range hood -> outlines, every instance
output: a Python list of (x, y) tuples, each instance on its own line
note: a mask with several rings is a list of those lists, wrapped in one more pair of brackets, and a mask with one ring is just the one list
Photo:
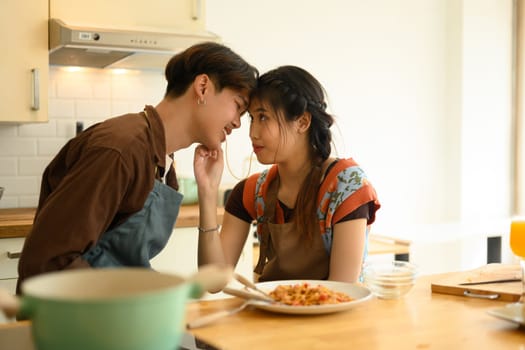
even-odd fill
[(176, 32), (156, 31), (148, 29), (96, 28), (69, 25), (58, 19), (49, 19), (49, 65), (74, 66), (104, 68), (151, 69), (163, 69), (170, 58), (177, 53), (196, 43), (208, 41), (219, 42), (220, 38), (215, 34), (208, 32)]

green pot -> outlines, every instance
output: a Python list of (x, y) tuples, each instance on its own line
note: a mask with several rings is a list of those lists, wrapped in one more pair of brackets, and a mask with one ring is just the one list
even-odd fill
[(184, 195), (182, 202), (183, 205), (194, 204), (198, 203), (198, 189), (196, 181), (194, 178), (184, 177), (178, 178), (179, 187), (179, 191)]
[(189, 298), (199, 297), (208, 289), (214, 289), (226, 285), (231, 275), (231, 271), (211, 267), (186, 280), (178, 276), (159, 273), (152, 270), (136, 268), (71, 270), (46, 274), (29, 279), (22, 284), (23, 296), (20, 300), (18, 314), (31, 320), (34, 342), (38, 350), (146, 350), (177, 349), (183, 333), (186, 305)]

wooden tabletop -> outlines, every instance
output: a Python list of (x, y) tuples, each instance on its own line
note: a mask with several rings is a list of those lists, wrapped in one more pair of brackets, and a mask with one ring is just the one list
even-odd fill
[[(36, 208), (12, 208), (10, 209), (0, 209), (0, 238), (26, 237), (32, 226)], [(199, 214), (199, 210), (198, 205), (183, 205), (180, 208), (178, 217), (174, 228), (189, 227), (194, 227), (198, 226)], [(224, 208), (220, 207), (218, 209), (218, 222), (222, 222), (222, 218), (224, 213)]]
[[(246, 309), (236, 314), (228, 316), (201, 328), (189, 330), (195, 336), (224, 350), (313, 349), (369, 349), (390, 349), (438, 350), (501, 349), (521, 350), (525, 348), (525, 330), (514, 323), (496, 318), (487, 314), (488, 310), (505, 306), (506, 302), (431, 293), (430, 284), (435, 279), (446, 278), (447, 274), (420, 277), (416, 285), (404, 298), (396, 300), (385, 300), (373, 298), (347, 311), (325, 315), (308, 315), (300, 316), (276, 314), (255, 309)], [(186, 314), (186, 321), (190, 321), (202, 316), (218, 311), (229, 310), (243, 303), (239, 298), (189, 302)], [(17, 337), (17, 341), (27, 343), (25, 347), (20, 346), (8, 348), (25, 349), (32, 349), (28, 328), (31, 324), (27, 321), (0, 325), (1, 335), (11, 334), (18, 329), (26, 333)], [(0, 337), (0, 344), (8, 340)]]
[[(276, 314), (255, 309), (246, 309), (238, 313), (221, 319), (210, 325), (189, 331), (195, 335), (221, 348), (230, 350), (307, 349), (476, 349), (523, 349), (525, 345), (525, 332), (514, 323), (499, 319), (487, 314), (487, 310), (504, 306), (506, 302), (432, 293), (430, 287), (433, 278), (443, 278), (446, 274), (441, 275), (419, 277), (415, 287), (402, 299), (394, 300), (371, 299), (347, 311), (334, 314), (314, 316), (295, 316)], [(189, 303), (187, 315), (187, 321), (221, 310), (229, 310), (242, 303), (239, 298), (216, 300)]]

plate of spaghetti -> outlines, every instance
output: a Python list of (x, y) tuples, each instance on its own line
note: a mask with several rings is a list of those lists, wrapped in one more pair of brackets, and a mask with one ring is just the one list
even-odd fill
[(252, 305), (260, 309), (274, 312), (290, 314), (321, 314), (345, 311), (371, 298), (372, 295), (369, 289), (357, 283), (349, 283), (333, 281), (319, 280), (283, 280), (279, 281), (262, 282), (256, 284), (258, 288), (268, 293), (275, 301), (275, 303), (261, 302), (254, 302)]

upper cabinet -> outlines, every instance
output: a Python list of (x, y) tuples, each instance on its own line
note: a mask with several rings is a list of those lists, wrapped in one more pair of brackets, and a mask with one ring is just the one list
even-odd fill
[(3, 52), (2, 64), (0, 66), (0, 77), (3, 83), (0, 89), (0, 123), (27, 123), (48, 121), (48, 94), (49, 62), (48, 29), (49, 17), (63, 20), (66, 24), (96, 27), (128, 28), (130, 27), (170, 31), (193, 32), (205, 31), (205, 0), (199, 0), (83, 0), (40, 0), (36, 1), (2, 0), (0, 4), (0, 48)]
[(0, 49), (2, 49), (2, 63), (0, 67), (0, 78), (3, 82), (0, 91), (0, 123), (8, 122), (17, 123), (44, 122), (48, 120), (48, 74), (49, 70), (48, 35), (48, 1), (35, 1), (1, 0), (0, 5)]
[(70, 25), (80, 25), (94, 27), (106, 27), (110, 25), (114, 28), (123, 27), (123, 28), (138, 27), (172, 30), (191, 31), (204, 30), (205, 26), (205, 0), (92, 0), (88, 1), (82, 0), (50, 0), (50, 18), (59, 19)]

